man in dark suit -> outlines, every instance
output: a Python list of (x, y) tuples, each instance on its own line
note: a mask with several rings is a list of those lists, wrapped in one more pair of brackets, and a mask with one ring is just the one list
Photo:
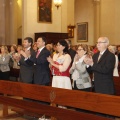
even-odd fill
[(34, 79), (33, 83), (36, 84), (44, 85), (48, 86), (50, 82), (50, 73), (49, 64), (47, 60), (47, 56), (48, 57), (50, 56), (50, 52), (47, 50), (45, 46), (47, 41), (45, 37), (39, 37), (37, 40), (37, 44), (38, 50), (36, 54), (36, 57), (32, 57), (32, 56), (27, 59), (26, 62), (28, 64), (34, 63), (35, 66), (34, 71)]
[(86, 57), (84, 60), (85, 63), (91, 66), (88, 69), (93, 71), (94, 75), (94, 80), (95, 92), (100, 93), (107, 94), (111, 94), (111, 95), (115, 94), (113, 79), (113, 72), (115, 64), (115, 55), (110, 52), (107, 48), (109, 44), (109, 41), (107, 37), (101, 37), (98, 39), (97, 46), (97, 47), (100, 52), (97, 53), (93, 55), (93, 59), (92, 57)]
[(66, 41), (68, 44), (68, 53), (71, 57), (72, 60), (71, 65), (73, 62), (74, 58), (76, 54), (76, 51), (71, 48), (71, 45), (70, 40), (66, 39)]
[(33, 81), (33, 65), (35, 64), (30, 64), (30, 65), (25, 62), (25, 58), (26, 59), (22, 54), (28, 52), (29, 51), (31, 55), (31, 57), (35, 56), (35, 53), (31, 46), (32, 46), (33, 42), (33, 39), (30, 37), (26, 37), (23, 42), (24, 51), (21, 50), (21, 57), (18, 63), (19, 66), (20, 64), (20, 81), (26, 83), (32, 83)]

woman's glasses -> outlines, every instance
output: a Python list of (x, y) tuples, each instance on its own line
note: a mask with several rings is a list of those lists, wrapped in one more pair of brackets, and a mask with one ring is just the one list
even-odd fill
[(80, 51), (84, 49), (82, 49), (77, 49), (77, 51)]

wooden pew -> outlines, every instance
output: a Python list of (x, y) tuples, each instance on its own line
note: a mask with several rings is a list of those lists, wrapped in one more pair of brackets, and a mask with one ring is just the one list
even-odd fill
[(109, 118), (105, 118), (101, 116), (97, 116), (96, 114), (92, 114), (88, 113), (80, 112), (72, 110), (59, 108), (55, 107), (54, 104), (56, 104), (64, 106), (68, 106), (76, 108), (78, 108), (95, 112), (102, 113), (115, 116), (120, 117), (120, 97), (118, 96), (106, 95), (102, 94), (98, 94), (90, 92), (83, 92), (79, 91), (62, 89), (44, 86), (27, 84), (23, 83), (14, 82), (6, 81), (2, 81), (1, 79), (0, 84), (0, 93), (6, 94), (23, 97), (42, 101), (49, 102), (52, 104), (51, 106), (38, 103), (31, 101), (25, 101), (21, 99), (17, 99), (13, 97), (12, 98), (8, 96), (0, 96), (0, 103), (6, 105), (12, 106), (15, 107), (20, 108), (27, 111), (31, 113), (37, 114), (41, 116), (42, 115), (53, 116), (58, 119), (61, 120), (78, 120), (76, 119), (85, 120), (112, 120)]
[[(114, 77), (114, 85), (115, 87), (116, 95), (120, 96), (120, 77), (119, 75), (119, 77)], [(119, 74), (120, 75), (120, 72)]]

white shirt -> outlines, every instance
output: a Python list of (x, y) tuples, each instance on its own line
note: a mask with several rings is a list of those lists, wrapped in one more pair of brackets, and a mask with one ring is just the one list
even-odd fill
[(44, 49), (45, 45), (44, 47), (38, 49), (40, 52)]
[(59, 63), (59, 64), (63, 64), (61, 65), (59, 65), (59, 71), (61, 72), (65, 72), (68, 68), (69, 67), (71, 62), (71, 58), (69, 54), (66, 54), (59, 56), (59, 52), (58, 54), (54, 54), (53, 59), (53, 61), (55, 61)]

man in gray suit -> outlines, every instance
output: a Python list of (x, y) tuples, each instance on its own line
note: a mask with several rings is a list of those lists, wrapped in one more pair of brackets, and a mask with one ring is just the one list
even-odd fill
[(26, 83), (33, 83), (33, 77), (34, 67), (34, 63), (30, 64), (28, 64), (24, 61), (26, 60), (24, 56), (23, 55), (24, 53), (29, 51), (31, 55), (31, 57), (35, 57), (35, 51), (32, 49), (33, 39), (29, 37), (26, 37), (23, 42), (24, 51), (21, 51), (21, 57), (18, 64), (20, 65), (20, 81)]

